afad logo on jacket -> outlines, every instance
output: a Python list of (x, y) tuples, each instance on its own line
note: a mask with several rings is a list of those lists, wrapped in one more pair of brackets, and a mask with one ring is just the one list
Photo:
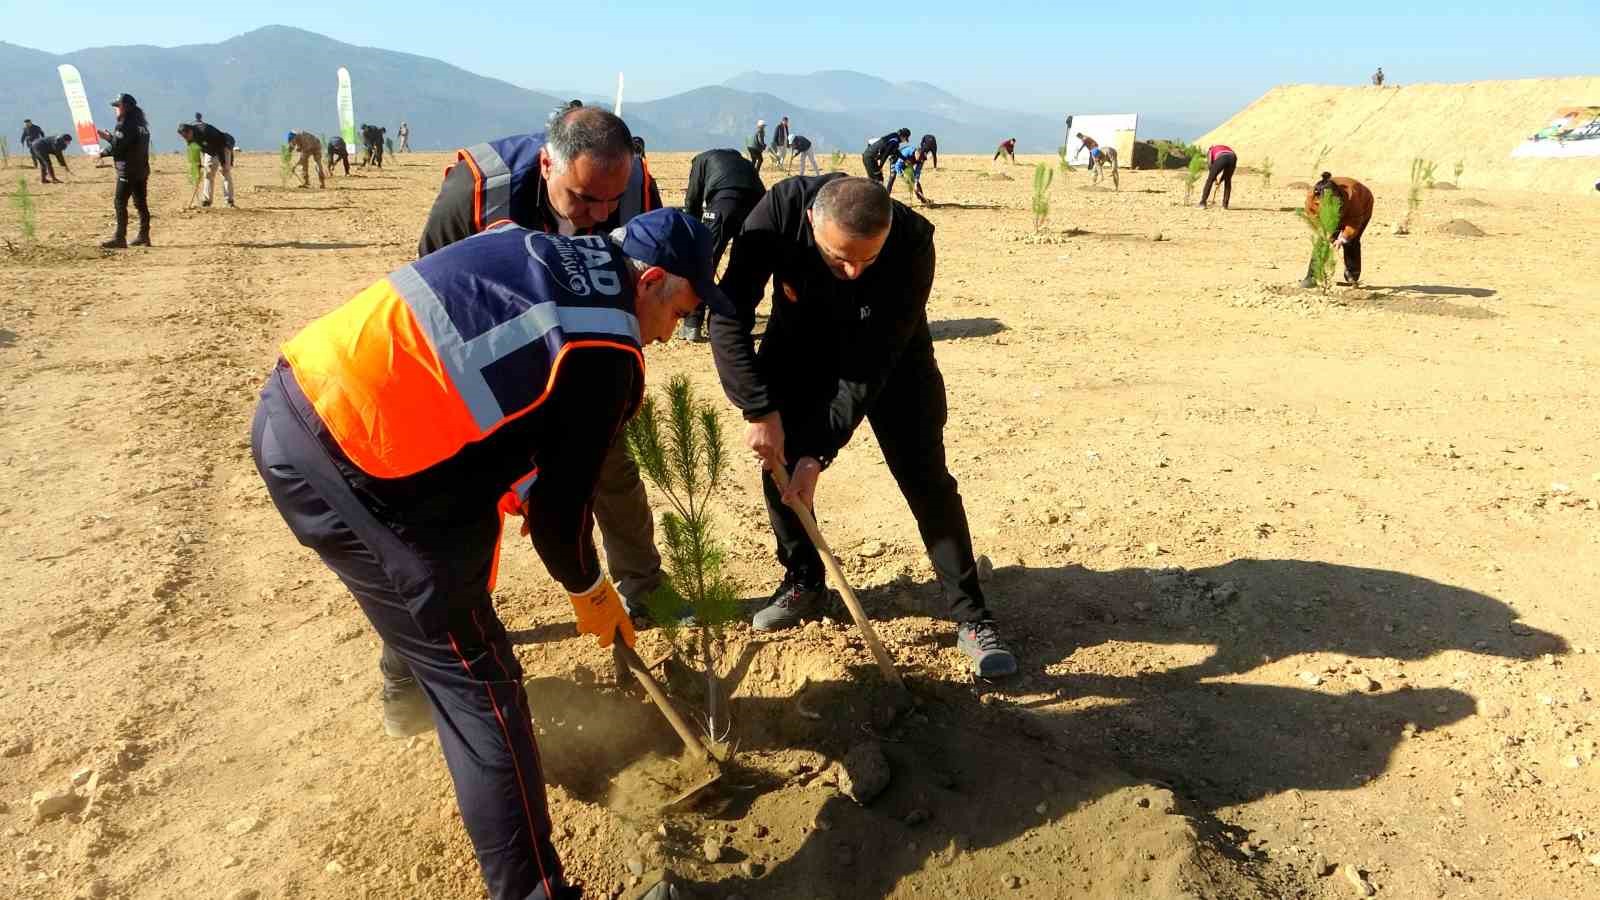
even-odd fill
[(586, 297), (594, 293), (614, 297), (622, 291), (622, 282), (606, 237), (599, 235), (567, 237), (531, 233), (525, 237), (526, 250), (575, 296)]

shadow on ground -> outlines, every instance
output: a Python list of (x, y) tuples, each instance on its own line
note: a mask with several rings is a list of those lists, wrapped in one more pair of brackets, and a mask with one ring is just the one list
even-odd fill
[(289, 249), (323, 251), (330, 250), (343, 250), (382, 247), (401, 246), (400, 242), (326, 242), (283, 241), (279, 242), (236, 242), (230, 246), (248, 249)]
[(989, 317), (968, 318), (933, 321), (928, 324), (933, 340), (938, 341), (964, 338), (985, 337), (994, 335), (1008, 330), (1006, 325), (999, 320)]
[[(885, 896), (905, 877), (964, 863), (970, 852), (1007, 845), (1053, 821), (1081, 813), (1058, 847), (1011, 865), (1040, 885), (1103, 890), (1125, 879), (1133, 897), (1149, 870), (1085, 867), (1084, 848), (1111, 842), (1115, 860), (1136, 857), (1116, 842), (1145, 833), (1135, 820), (1148, 811), (1150, 797), (1190, 817), (1152, 817), (1150, 833), (1191, 821), (1224, 896), (1268, 896), (1294, 893), (1287, 868), (1247, 860), (1234, 846), (1246, 836), (1216, 819), (1215, 810), (1288, 790), (1352, 790), (1383, 774), (1397, 745), (1411, 735), (1459, 722), (1477, 712), (1474, 697), (1454, 688), (1411, 689), (1390, 662), (1363, 668), (1374, 684), (1353, 687), (1332, 671), (1323, 685), (1246, 684), (1225, 680), (1292, 656), (1323, 653), (1365, 659), (1417, 661), (1451, 650), (1519, 660), (1567, 650), (1563, 638), (1523, 626), (1509, 606), (1487, 595), (1403, 573), (1298, 560), (1242, 559), (1206, 569), (1092, 571), (1078, 566), (1000, 569), (989, 585), (991, 601), (1021, 658), (1024, 675), (999, 685), (975, 685), (922, 671), (906, 672), (916, 704), (899, 718), (885, 717), (885, 687), (870, 666), (805, 688), (807, 706), (826, 715), (805, 715), (793, 697), (740, 697), (733, 702), (741, 755), (812, 750), (832, 761), (869, 735), (879, 737), (894, 774), (889, 788), (867, 808), (827, 791), (788, 791), (779, 796), (798, 817), (820, 809), (832, 828), (809, 830), (798, 849), (753, 878), (733, 875), (713, 882), (715, 895), (852, 898)], [(675, 752), (675, 739), (651, 708), (621, 691), (602, 696), (559, 679), (529, 683), (533, 709), (562, 708), (544, 727), (549, 777), (590, 799), (633, 757)], [(795, 779), (735, 769), (724, 780), (739, 785), (703, 815), (736, 819), (759, 797), (795, 783)], [(936, 584), (861, 591), (870, 615), (883, 620), (939, 606)], [(1096, 647), (1120, 642), (1152, 645), (1147, 661), (1112, 672), (1094, 663)], [(949, 896), (990, 896), (994, 882), (974, 869), (949, 878)], [(778, 636), (771, 651), (786, 660), (819, 650), (814, 642)], [(1104, 815), (1113, 815), (1117, 833), (1093, 833)], [(954, 640), (941, 628), (929, 642), (943, 646)]]

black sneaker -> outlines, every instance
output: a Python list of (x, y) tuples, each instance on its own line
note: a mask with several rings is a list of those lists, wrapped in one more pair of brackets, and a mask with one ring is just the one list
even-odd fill
[(392, 738), (406, 738), (432, 730), (435, 726), (427, 699), (413, 680), (405, 685), (385, 685), (381, 693), (383, 709), (382, 720), (385, 733)]
[(975, 674), (982, 678), (997, 678), (1015, 675), (1018, 669), (1016, 658), (1000, 637), (992, 621), (963, 624), (958, 629), (957, 647), (972, 660)]
[(803, 619), (816, 616), (825, 594), (823, 585), (801, 585), (786, 578), (774, 593), (769, 604), (754, 615), (751, 626), (758, 631), (778, 631), (798, 625)]
[(103, 249), (126, 249), (128, 246), (124, 237), (114, 237), (101, 243), (100, 246)]

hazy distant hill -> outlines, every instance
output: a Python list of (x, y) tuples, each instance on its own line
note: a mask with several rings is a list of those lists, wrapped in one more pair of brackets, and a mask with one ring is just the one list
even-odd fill
[[(395, 129), (402, 118), (410, 122), (417, 149), (449, 149), (474, 141), (541, 128), (550, 109), (562, 101), (552, 93), (529, 90), (421, 56), (350, 45), (294, 27), (268, 26), (217, 44), (165, 48), (136, 46), (85, 49), (60, 56), (0, 42), (0, 118), (14, 143), (23, 116), (30, 116), (53, 134), (72, 130), (55, 67), (69, 61), (81, 71), (98, 124), (105, 128), (114, 118), (108, 99), (123, 91), (134, 93), (151, 117), (157, 150), (177, 150), (176, 125), (199, 111), (250, 149), (276, 148), (287, 130), (303, 128), (325, 134), (336, 131), (335, 71), (342, 64), (352, 72), (357, 119)], [(1018, 137), (1020, 152), (1050, 153), (1062, 140), (1060, 119), (980, 107), (923, 82), (895, 83), (856, 72), (827, 71), (803, 75), (745, 73), (720, 86), (708, 86), (654, 101), (628, 104), (624, 111), (631, 127), (658, 150), (696, 150), (716, 146), (742, 147), (759, 117), (774, 125), (783, 114), (822, 151), (858, 152), (867, 139), (904, 125), (917, 135), (934, 132), (945, 152), (988, 152), (1002, 137)]]
[(386, 126), (392, 135), (402, 116), (412, 124), (414, 147), (443, 149), (457, 147), (464, 137), (496, 136), (541, 125), (557, 99), (420, 56), (345, 44), (308, 31), (273, 25), (216, 44), (161, 48), (145, 46), (95, 48), (57, 56), (0, 43), (0, 119), (9, 131), (20, 132), (20, 118), (30, 116), (53, 133), (72, 130), (55, 65), (70, 62), (80, 69), (98, 124), (115, 120), (108, 100), (124, 90), (135, 95), (151, 119), (158, 149), (177, 149), (176, 125), (200, 111), (248, 148), (276, 148), (287, 130), (302, 128), (321, 133), (336, 132), (336, 69), (343, 64), (353, 73), (356, 119)]

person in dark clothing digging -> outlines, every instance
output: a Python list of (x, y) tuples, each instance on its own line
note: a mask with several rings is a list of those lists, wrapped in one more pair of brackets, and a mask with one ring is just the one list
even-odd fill
[(897, 132), (889, 133), (872, 142), (863, 152), (862, 160), (867, 178), (881, 185), (884, 181), (883, 168), (885, 164), (898, 158), (901, 145), (910, 139), (911, 131), (907, 128), (901, 128)]
[(926, 134), (921, 137), (918, 149), (922, 151), (932, 162), (934, 170), (938, 169), (937, 161), (938, 157), (937, 154), (938, 148), (936, 136), (932, 134)]
[[(714, 358), (726, 394), (749, 423), (745, 443), (769, 470), (783, 465), (790, 474), (788, 493), (782, 495), (770, 478), (763, 478), (765, 499), (785, 576), (768, 605), (754, 616), (753, 627), (766, 631), (788, 628), (817, 613), (825, 595), (821, 557), (786, 500), (812, 505), (820, 476), (864, 419), (870, 423), (889, 470), (910, 506), (958, 627), (957, 643), (983, 678), (1015, 674), (1017, 661), (998, 634), (980, 586), (964, 506), (946, 463), (943, 432), (947, 417), (946, 387), (935, 359), (926, 308), (936, 271), (932, 224), (866, 178), (830, 175), (788, 178), (773, 186), (752, 212), (734, 243), (730, 268), (721, 283), (721, 298), (708, 301)], [(759, 350), (752, 336), (758, 306), (770, 279), (774, 299)]]
[(1232, 181), (1238, 162), (1236, 154), (1230, 146), (1218, 144), (1210, 146), (1207, 151), (1209, 166), (1208, 175), (1203, 187), (1201, 199), (1198, 204), (1198, 208), (1206, 208), (1214, 183), (1221, 179), (1222, 208), (1229, 209)]
[(350, 176), (350, 166), (349, 149), (342, 136), (335, 135), (329, 138), (327, 149), (327, 167), (329, 175), (332, 175), (335, 162), (342, 162), (345, 176)]
[(63, 153), (65, 147), (70, 145), (72, 138), (66, 134), (55, 137), (42, 137), (35, 139), (29, 148), (34, 164), (40, 170), (41, 183), (63, 183), (55, 174), (52, 164), (52, 157), (59, 162), (64, 170), (70, 172)]
[[(766, 189), (754, 165), (743, 155), (732, 149), (716, 149), (699, 153), (692, 159), (685, 196), (684, 212), (707, 226), (714, 238), (712, 265), (716, 270), (727, 247), (741, 229), (749, 213), (764, 194)], [(692, 341), (704, 340), (705, 310), (703, 306), (681, 323), (677, 336)]]

